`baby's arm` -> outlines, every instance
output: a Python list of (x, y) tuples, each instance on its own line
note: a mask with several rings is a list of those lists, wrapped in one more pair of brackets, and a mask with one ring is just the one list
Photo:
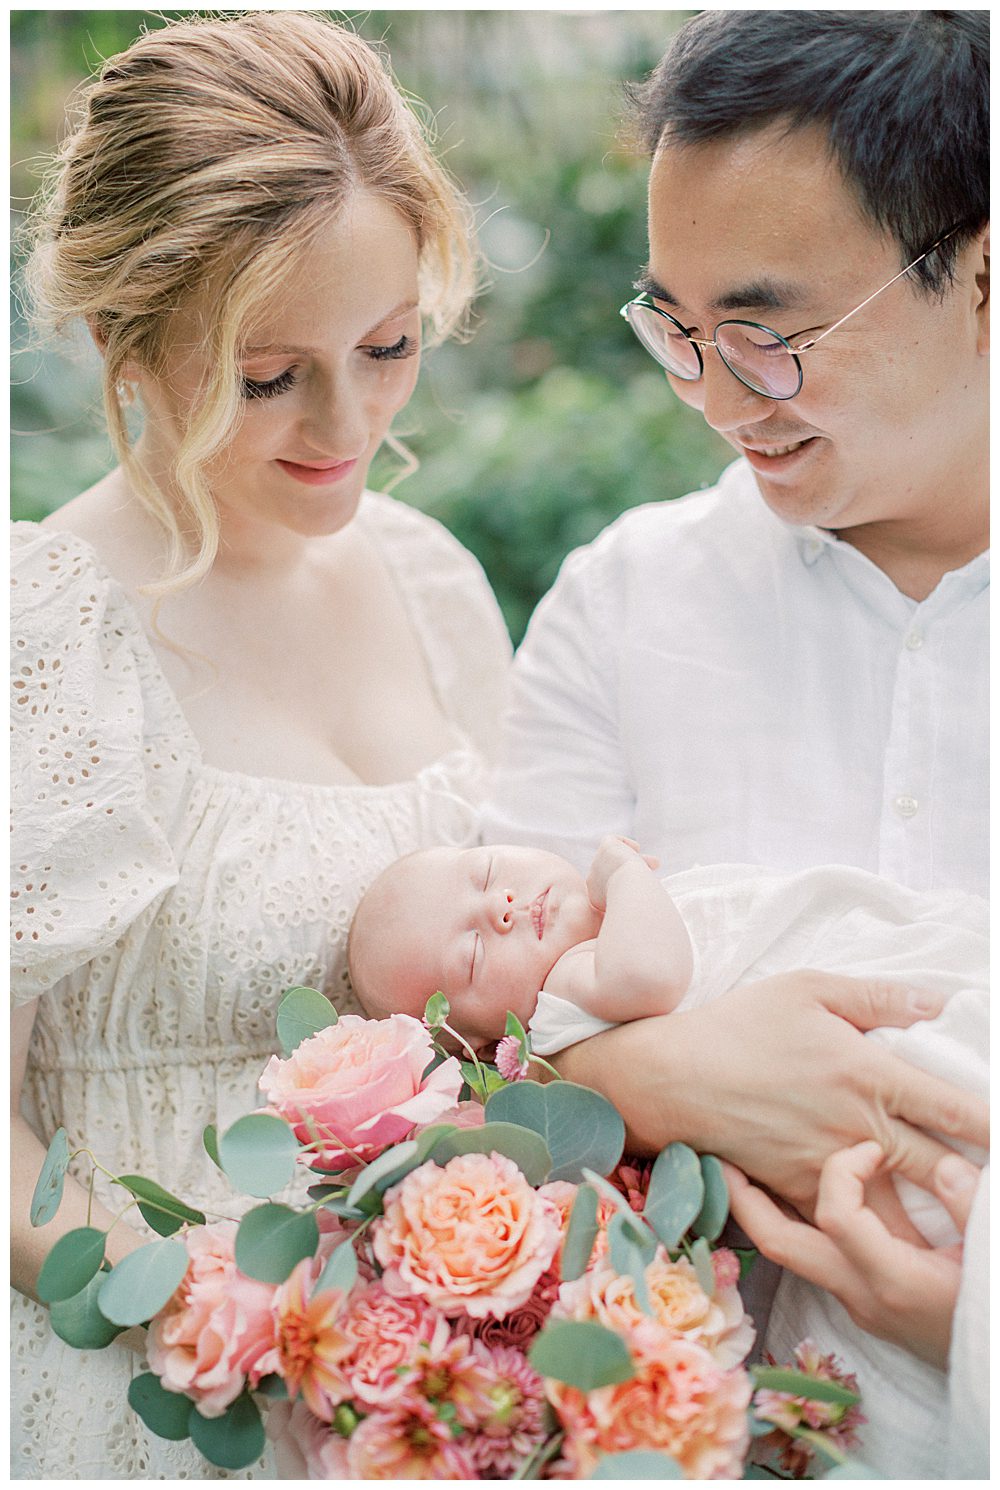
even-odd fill
[(588, 874), (587, 887), (592, 903), (605, 914), (597, 939), (573, 949), (558, 961), (544, 984), (546, 991), (557, 994), (602, 1019), (617, 1022), (672, 1012), (687, 990), (694, 969), (690, 937), (675, 904), (645, 859), (627, 839), (604, 838)]

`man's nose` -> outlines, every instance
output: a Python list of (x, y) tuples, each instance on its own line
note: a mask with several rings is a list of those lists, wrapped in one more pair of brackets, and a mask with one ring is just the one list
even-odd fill
[(687, 385), (693, 396), (685, 400), (700, 408), (702, 415), (711, 428), (724, 437), (768, 418), (774, 410), (773, 401), (755, 392), (740, 381), (724, 363), (715, 348), (706, 348), (704, 352), (704, 371), (699, 381)]

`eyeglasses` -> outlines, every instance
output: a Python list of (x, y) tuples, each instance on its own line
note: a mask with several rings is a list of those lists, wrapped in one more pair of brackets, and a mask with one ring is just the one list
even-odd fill
[[(795, 347), (790, 340), (762, 324), (737, 318), (719, 321), (710, 340), (694, 338), (678, 320), (655, 305), (648, 291), (640, 294), (621, 308), (620, 315), (626, 319), (640, 342), (670, 375), (686, 381), (697, 381), (704, 373), (703, 349), (715, 348), (729, 371), (749, 389), (769, 399), (781, 401), (795, 397), (802, 387), (803, 375), (799, 357), (816, 346), (906, 274), (959, 230), (954, 227), (870, 296), (820, 334)], [(802, 331), (791, 336), (806, 335)]]

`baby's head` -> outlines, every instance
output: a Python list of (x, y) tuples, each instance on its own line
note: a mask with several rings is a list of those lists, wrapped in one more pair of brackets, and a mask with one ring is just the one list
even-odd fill
[(350, 974), (357, 997), (374, 1018), (401, 1012), (421, 1018), (427, 1001), (437, 990), (445, 993), (452, 1011), (449, 1023), (474, 1046), (502, 1037), (508, 1009), (526, 1026), (548, 973), (566, 950), (597, 935), (602, 916), (590, 904), (584, 879), (565, 859), (541, 849), (491, 845), (466, 849), (439, 848), (413, 853), (395, 862), (375, 881), (358, 906), (349, 941)]

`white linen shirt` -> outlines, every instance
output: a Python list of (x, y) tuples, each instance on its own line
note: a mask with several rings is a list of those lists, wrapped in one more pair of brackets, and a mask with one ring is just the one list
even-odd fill
[(590, 545), (569, 555), (552, 590), (540, 603), (516, 660), (503, 759), (485, 818), (485, 840), (544, 844), (585, 869), (603, 833), (631, 835), (671, 873), (701, 864), (738, 861), (790, 872), (827, 862), (857, 866), (918, 890), (957, 888), (987, 894), (988, 553), (946, 575), (920, 604), (902, 594), (885, 573), (850, 544), (819, 528), (785, 524), (765, 506), (747, 463), (736, 461), (713, 489), (628, 511)]

